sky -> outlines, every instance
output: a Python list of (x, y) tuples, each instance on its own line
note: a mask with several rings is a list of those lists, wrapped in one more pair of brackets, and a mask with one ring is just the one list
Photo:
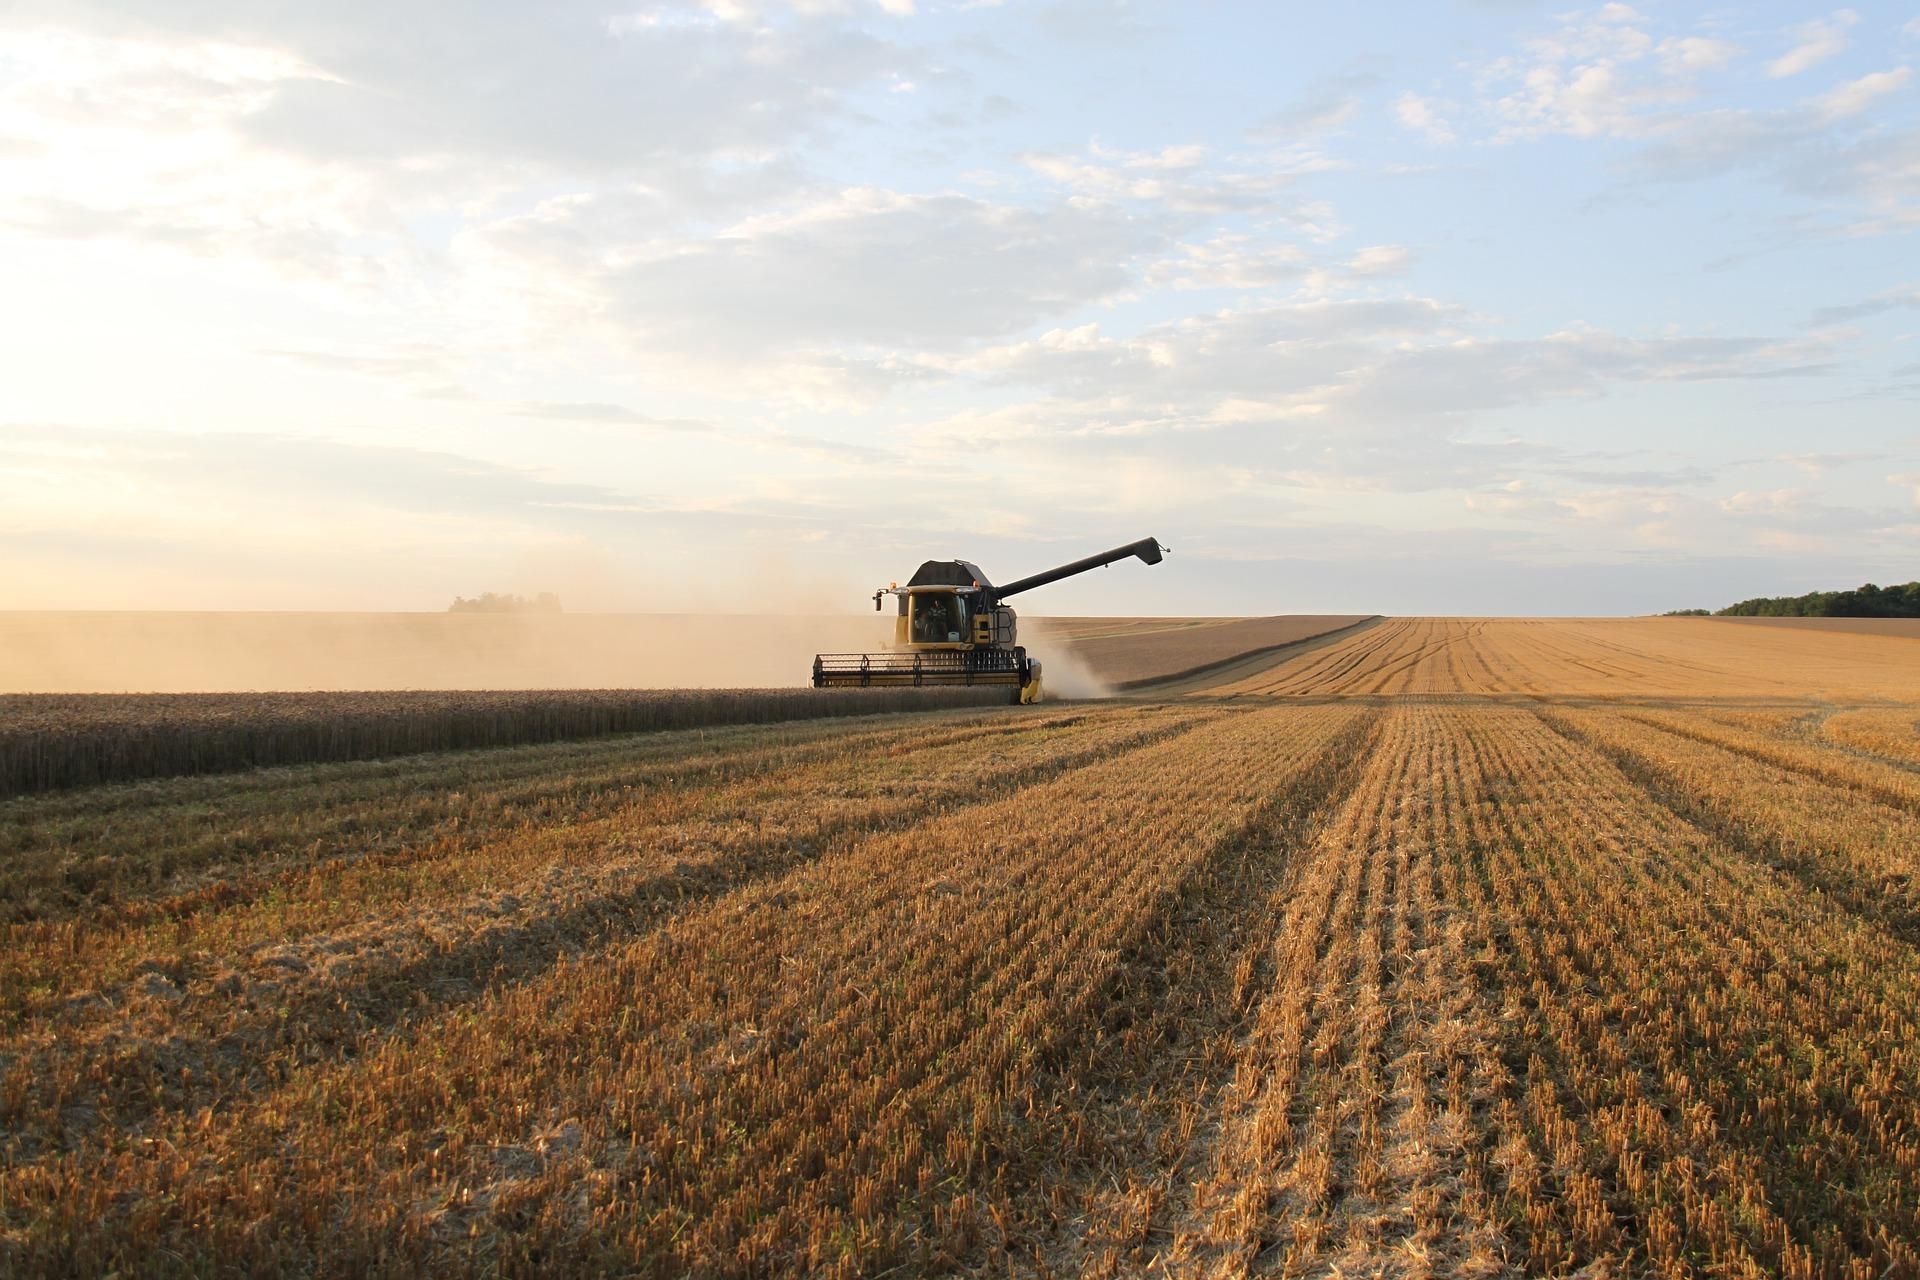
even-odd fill
[(0, 608), (442, 610), (455, 595), (556, 590), (570, 610), (841, 612), (929, 558), (967, 557), (1002, 581), (1150, 534), (1174, 554), (1060, 583), (1021, 602), (1036, 614), (1634, 614), (1920, 575), (1920, 6), (1445, 3), (1338, 5), (1068, 0), (334, 0), (15, 0), (0, 8)]

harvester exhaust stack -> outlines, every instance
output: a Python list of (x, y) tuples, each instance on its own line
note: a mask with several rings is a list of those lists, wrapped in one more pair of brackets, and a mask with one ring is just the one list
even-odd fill
[(894, 645), (882, 653), (816, 655), (812, 682), (815, 687), (930, 685), (1012, 685), (1017, 703), (1041, 700), (1041, 668), (1017, 642), (1015, 612), (1001, 602), (1007, 597), (1136, 556), (1148, 565), (1160, 563), (1167, 549), (1148, 537), (996, 588), (976, 565), (962, 560), (924, 562), (904, 587), (893, 585), (875, 592), (876, 609), (888, 594), (897, 597)]

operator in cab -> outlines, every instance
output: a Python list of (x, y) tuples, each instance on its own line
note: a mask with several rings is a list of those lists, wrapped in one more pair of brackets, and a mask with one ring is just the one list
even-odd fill
[(954, 598), (950, 593), (917, 595), (913, 602), (913, 642), (918, 643), (947, 643), (959, 629), (953, 611)]

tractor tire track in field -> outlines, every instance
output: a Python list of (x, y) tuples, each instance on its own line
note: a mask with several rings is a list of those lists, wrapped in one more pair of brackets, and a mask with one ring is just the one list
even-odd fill
[(1774, 737), (1712, 715), (1687, 717), (1668, 712), (1635, 710), (1625, 712), (1630, 718), (1658, 729), (1838, 788), (1857, 793), (1873, 802), (1910, 813), (1920, 814), (1920, 777), (1907, 767), (1823, 741)]
[(1387, 619), (1374, 617), (1329, 632), (1239, 656), (1185, 675), (1173, 676), (1139, 685), (1122, 687), (1124, 695), (1131, 698), (1166, 698), (1179, 695), (1206, 696), (1228, 687), (1237, 688), (1283, 664), (1296, 662), (1310, 653), (1350, 642), (1355, 636), (1382, 625)]
[[(1920, 946), (1920, 889), (1916, 889), (1910, 860), (1905, 868), (1862, 865), (1854, 840), (1814, 828), (1784, 829), (1754, 797), (1764, 794), (1765, 777), (1744, 788), (1726, 786), (1732, 770), (1718, 773), (1718, 789), (1692, 785), (1681, 769), (1654, 756), (1661, 728), (1639, 720), (1639, 742), (1627, 743), (1599, 735), (1592, 724), (1583, 725), (1562, 712), (1541, 711), (1541, 719), (1556, 732), (1607, 760), (1655, 803), (1698, 830), (1706, 832), (1751, 861), (1786, 874), (1910, 946)], [(1837, 788), (1772, 761), (1749, 756), (1712, 740), (1675, 731), (1670, 735), (1692, 745), (1696, 758), (1700, 747), (1723, 749), (1733, 759), (1751, 759), (1756, 767), (1802, 778), (1784, 797), (1796, 818), (1818, 817), (1817, 809), (1793, 802), (1809, 796), (1833, 804)], [(1909, 855), (1920, 855), (1911, 835), (1920, 835), (1920, 825), (1899, 810), (1884, 810), (1888, 822), (1876, 825), (1890, 830)], [(1856, 820), (1861, 815), (1856, 803), (1840, 800)]]
[[(1120, 955), (1089, 1034), (1050, 1047), (1044, 1069), (1042, 1124), (1053, 1130), (1060, 1160), (1032, 1171), (1027, 1185), (1011, 1186), (994, 1218), (1032, 1226), (996, 1243), (996, 1263), (1015, 1271), (1113, 1277), (1140, 1273), (1170, 1244), (1195, 1170), (1210, 1140), (1219, 1093), (1232, 1083), (1232, 1045), (1244, 1033), (1254, 999), (1275, 980), (1271, 942), (1285, 903), (1283, 887), (1296, 872), (1295, 861), (1347, 800), (1379, 738), (1383, 714), (1373, 708), (1342, 731), (1306, 770), (1276, 779), (1277, 789), (1239, 841), (1223, 846), (1175, 890), (1140, 943)], [(1064, 1234), (1036, 1226), (1049, 1222), (1072, 1228)], [(1055, 1216), (1051, 1207), (1063, 1204), (1069, 1217)]]
[(1342, 634), (1332, 644), (1307, 652), (1283, 656), (1280, 662), (1252, 673), (1241, 681), (1205, 690), (1215, 694), (1257, 693), (1268, 694), (1287, 688), (1309, 685), (1318, 693), (1333, 689), (1339, 680), (1368, 657), (1384, 649), (1389, 650), (1408, 625), (1404, 620), (1386, 619), (1377, 626)]
[[(75, 918), (100, 927), (189, 918), (202, 910), (249, 901), (324, 868), (456, 854), (513, 830), (561, 820), (576, 826), (631, 808), (646, 791), (727, 783), (907, 740), (914, 749), (1078, 723), (1089, 713), (1078, 709), (1028, 720), (994, 712), (951, 713), (916, 724), (814, 721), (632, 737), (410, 757), (395, 761), (288, 766), (226, 784), (235, 796), (265, 793), (265, 806), (216, 803), (217, 785), (203, 776), (117, 785), (0, 802), (1, 895), (13, 911), (29, 903), (34, 914), (18, 923), (58, 923)], [(793, 740), (768, 742), (776, 732)]]
[(1804, 722), (1798, 726), (1796, 735), (1853, 755), (1912, 773), (1920, 773), (1920, 709), (1910, 705), (1903, 708), (1882, 706), (1847, 708), (1827, 707), (1816, 721)]
[[(959, 726), (923, 724), (788, 747), (758, 747), (743, 739), (730, 753), (692, 758), (683, 770), (670, 759), (619, 772), (578, 798), (577, 809), (458, 815), (424, 835), (384, 842), (376, 829), (367, 833), (373, 852), (351, 857), (346, 848), (307, 848), (313, 864), (275, 870), (241, 886), (224, 880), (195, 893), (184, 907), (175, 900), (118, 905), (75, 919), (5, 926), (0, 932), (0, 1031), (12, 1031), (22, 1020), (46, 1016), (72, 1001), (88, 1001), (139, 979), (141, 966), (167, 955), (175, 982), (209, 976), (194, 954), (237, 956), (242, 950), (341, 931), (393, 916), (417, 896), (442, 899), (500, 889), (544, 867), (593, 857), (634, 831), (678, 831), (685, 823), (708, 824), (729, 806), (754, 815), (756, 838), (764, 817), (781, 818), (797, 793), (816, 808), (841, 791), (842, 763), (853, 754), (909, 765), (961, 744), (985, 751), (1019, 750), (1037, 735), (1080, 732), (1088, 713), (1080, 712), (1012, 723), (1005, 719)], [(79, 974), (87, 977), (85, 989), (72, 985)]]
[[(255, 956), (250, 973), (215, 975), (158, 967), (116, 1000), (88, 1001), (72, 1017), (41, 1024), (0, 1053), (0, 1125), (14, 1134), (2, 1152), (13, 1161), (86, 1143), (95, 1133), (137, 1127), (158, 1111), (217, 1106), (235, 1091), (270, 1088), (305, 1068), (362, 1055), (376, 1043), (500, 988), (534, 980), (559, 960), (632, 939), (677, 913), (861, 840), (910, 827), (928, 817), (990, 803), (1090, 764), (1117, 759), (1243, 712), (1196, 708), (1171, 715), (1154, 714), (1131, 732), (1117, 716), (1118, 736), (1076, 749), (1069, 738), (1060, 750), (1009, 770), (985, 772), (974, 786), (822, 819), (805, 837), (748, 838), (715, 850), (704, 862), (668, 864), (644, 848), (581, 868), (554, 868), (507, 893), (489, 893)], [(1107, 717), (1083, 725), (1080, 733), (1097, 738)]]
[(1277, 904), (1285, 919), (1272, 936), (1275, 980), (1257, 1004), (1250, 1030), (1236, 1048), (1232, 1089), (1222, 1094), (1221, 1122), (1187, 1218), (1174, 1240), (1168, 1272), (1181, 1275), (1479, 1273), (1506, 1248), (1474, 1173), (1486, 1162), (1485, 1106), (1493, 1020), (1481, 1010), (1447, 854), (1476, 788), (1477, 769), (1439, 711), (1413, 706), (1392, 714), (1352, 796), (1302, 855)]

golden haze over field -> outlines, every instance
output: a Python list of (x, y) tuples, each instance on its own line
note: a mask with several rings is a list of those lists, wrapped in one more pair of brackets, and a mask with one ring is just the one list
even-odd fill
[[(251, 613), (0, 613), (0, 693), (172, 692), (797, 686), (806, 683), (814, 651), (874, 649), (890, 640), (891, 619), (867, 614), (811, 616), (594, 614), (562, 615)], [(1587, 694), (1793, 694), (1812, 691), (1862, 697), (1901, 688), (1909, 666), (1900, 639), (1920, 636), (1920, 624), (1886, 619), (1652, 619), (1391, 620), (1376, 634), (1356, 634), (1308, 667), (1259, 668), (1250, 687), (1266, 692), (1505, 692)], [(1364, 623), (1359, 615), (1284, 615), (1267, 618), (1022, 618), (1022, 634), (1052, 670), (1080, 675), (1074, 694), (1099, 685), (1165, 678), (1253, 651), (1278, 648)], [(1348, 679), (1349, 653), (1392, 647)], [(1859, 645), (1814, 638), (1828, 631), (1858, 635)]]
[(1221, 683), (1108, 701), (706, 729), (79, 790), (0, 804), (0, 1268), (50, 1276), (186, 1269), (674, 1274), (1367, 1275), (1906, 1275), (1920, 1267), (1920, 638), (1690, 621), (1387, 619), (1221, 669)]
[[(0, 694), (255, 691), (783, 687), (807, 684), (815, 652), (876, 650), (892, 641), (892, 615), (538, 614), (191, 612), (0, 612)], [(1288, 644), (1359, 622), (1360, 616), (1289, 615), (1269, 618), (1022, 618), (1021, 633), (1063, 696), (1086, 696), (1118, 682), (1168, 676), (1256, 649)]]
[(208, 692), (294, 690), (402, 690), (786, 686), (806, 684), (817, 648), (875, 648), (890, 637), (890, 620), (867, 615), (728, 616), (724, 615), (219, 612), (0, 612), (0, 692)]

